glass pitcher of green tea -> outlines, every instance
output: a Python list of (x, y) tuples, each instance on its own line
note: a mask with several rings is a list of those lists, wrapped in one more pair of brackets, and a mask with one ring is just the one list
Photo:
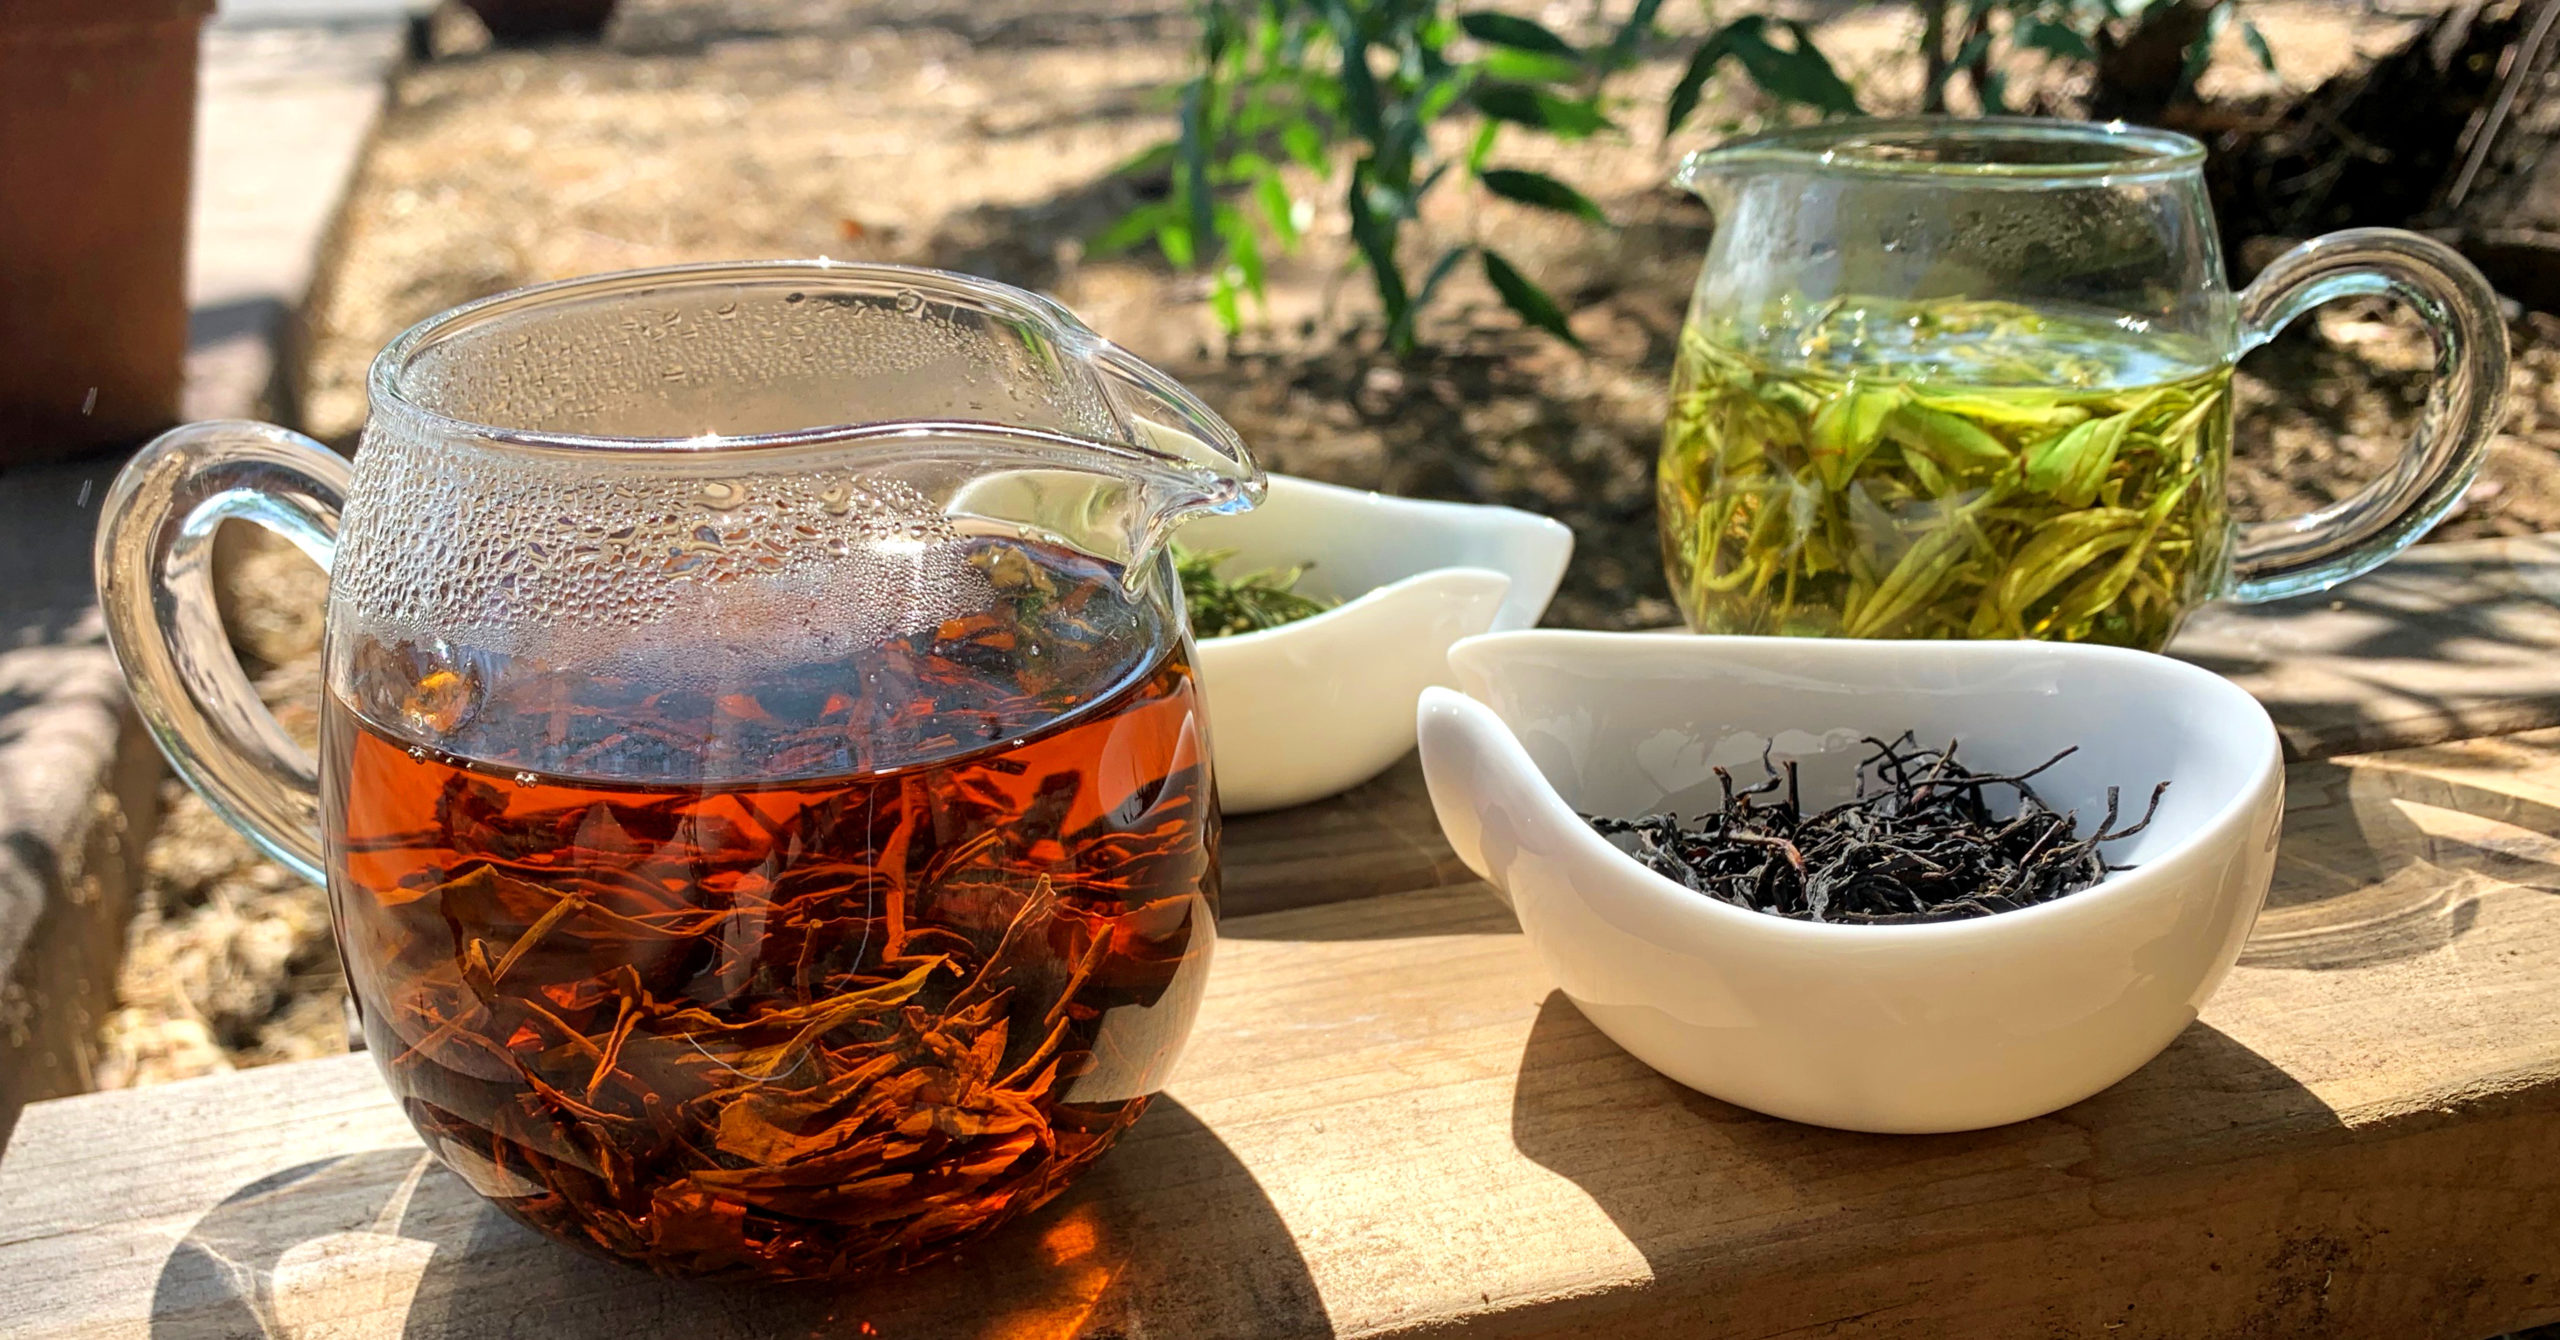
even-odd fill
[[(1037, 295), (969, 277), (888, 265), (757, 263), (600, 275), (499, 296), (430, 319), (390, 344), (370, 370), (370, 418), (353, 462), (284, 429), (242, 422), (185, 426), (145, 447), (108, 495), (96, 556), (108, 632), (143, 715), (178, 772), (262, 848), (329, 891), (336, 940), (371, 1055), (411, 1124), (453, 1173), (520, 1221), (565, 1242), (670, 1275), (806, 1281), (898, 1268), (950, 1250), (1047, 1201), (1124, 1133), (1162, 1084), (1194, 1017), (1216, 932), (1218, 809), (1170, 531), (1186, 515), (1251, 507), (1263, 481), (1237, 436), (1200, 400)], [(330, 570), (317, 757), (269, 717), (229, 651), (206, 572), (213, 534), (226, 517), (279, 530)]]
[[(2261, 601), (2328, 587), (2368, 570), (2422, 535), (2454, 506), (2477, 473), (2507, 382), (2506, 336), (2488, 283), (2450, 248), (2415, 234), (2375, 228), (2337, 232), (2294, 247), (2237, 295), (2230, 291), (2202, 177), (2203, 146), (2175, 133), (2107, 124), (1995, 118), (1841, 122), (1746, 138), (1688, 157), (1677, 178), (1712, 206), (1717, 224), (1680, 343), (1656, 487), (1669, 584), (1689, 624), (1700, 632), (1906, 638), (2044, 638), (2159, 649), (2205, 600)], [(2433, 335), (2436, 375), (2413, 440), (2391, 471), (2341, 503), (2302, 516), (2234, 525), (2226, 501), (2234, 361), (2316, 305), (2350, 295), (2387, 295), (2421, 315)]]

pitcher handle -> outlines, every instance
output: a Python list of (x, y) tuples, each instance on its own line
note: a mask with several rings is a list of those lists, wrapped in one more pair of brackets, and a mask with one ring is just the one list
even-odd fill
[(2390, 472), (2343, 501), (2291, 518), (2255, 522), (2238, 528), (2226, 597), (2249, 604), (2325, 589), (2368, 571), (2423, 536), (2456, 505), (2479, 472), (2487, 445), (2501, 418), (2510, 354), (2494, 291), (2480, 272), (2451, 248), (2424, 236), (2392, 229), (2358, 227), (2305, 241), (2275, 261), (2238, 297), (2243, 353), (2255, 349), (2309, 310), (2337, 298), (2366, 295), (2389, 297), (2413, 309), (2428, 325), (2435, 353), (2435, 377), (2412, 440)]
[(346, 460), (306, 436), (263, 423), (213, 420), (171, 430), (144, 447), (120, 473), (106, 498), (94, 552), (94, 572), (109, 640), (144, 721), (175, 771), (262, 850), (314, 884), (324, 882), (318, 770), (314, 757), (291, 739), (257, 696), (229, 644), (215, 602), (209, 564), (220, 522), (237, 517), (284, 536), (325, 570), (330, 566), (351, 472)]

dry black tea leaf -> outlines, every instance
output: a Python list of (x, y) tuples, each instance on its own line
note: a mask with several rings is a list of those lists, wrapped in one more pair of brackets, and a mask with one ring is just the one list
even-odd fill
[[(2014, 775), (1977, 774), (1958, 762), (1953, 741), (1943, 749), (1921, 748), (1908, 731), (1894, 742), (1866, 740), (1877, 751), (1860, 764), (1858, 798), (1809, 816), (1804, 813), (1793, 760), (1751, 788), (1737, 789), (1727, 769), (1714, 769), (1723, 792), (1722, 809), (1688, 824), (1665, 812), (1632, 819), (1582, 816), (1651, 869), (1695, 891), (1742, 908), (1814, 922), (1895, 923), (1959, 920), (2038, 905), (2094, 886), (2111, 870), (2100, 846), (2145, 830), (2170, 783), (2158, 782), (2141, 819), (2120, 829), (2119, 787), (2108, 787), (2106, 813), (2094, 832), (2082, 837), (2076, 814), (2051, 810), (2028, 781), (2077, 750), (2068, 748), (2034, 769)], [(2015, 797), (2016, 809), (2003, 815), (1985, 794), (2003, 788)]]

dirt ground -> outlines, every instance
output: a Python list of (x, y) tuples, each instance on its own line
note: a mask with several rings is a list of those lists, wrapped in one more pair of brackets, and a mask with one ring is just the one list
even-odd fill
[[(1760, 111), (1728, 96), (1665, 142), (1658, 116), (1682, 51), (1669, 45), (1621, 85), (1627, 134), (1563, 148), (1508, 134), (1497, 162), (1550, 168), (1598, 198), (1617, 226), (1604, 230), (1445, 190), (1423, 219), (1425, 238), (1495, 240), (1571, 306), (1582, 353), (1523, 331), (1478, 283), (1458, 279), (1425, 326), (1425, 350), (1402, 363), (1375, 354), (1374, 305), (1348, 260), (1339, 203), (1321, 182), (1298, 183), (1316, 207), (1310, 245), (1272, 266), (1270, 300), (1231, 343), (1209, 317), (1198, 282), (1144, 256), (1086, 257), (1083, 242), (1141, 198), (1113, 168), (1171, 131), (1168, 89), (1187, 69), (1186, 7), (1168, 0), (884, 0), (628, 0), (602, 45), (495, 51), (467, 17), (439, 16), (435, 58), (401, 73), (313, 302), (300, 411), (314, 434), (351, 446), (363, 419), (362, 374), (374, 351), (406, 324), (468, 299), (550, 277), (689, 260), (826, 255), (947, 266), (1045, 290), (1214, 401), (1274, 469), (1402, 493), (1511, 504), (1558, 516), (1577, 531), (1578, 552), (1549, 622), (1616, 629), (1674, 622), (1654, 548), (1650, 477), (1678, 324), (1709, 230), (1707, 211), (1662, 184), (1679, 155)], [(343, 1007), (322, 896), (258, 856), (173, 783), (171, 820), (151, 852), (152, 888), (106, 1039), (105, 1083), (135, 1084), (343, 1049)], [(2387, 307), (2343, 303), (2244, 364), (2235, 487), (2243, 516), (2278, 515), (2344, 497), (2397, 454), (2419, 406), (2430, 352), (2405, 316)], [(2517, 312), (2513, 416), (2484, 476), (2440, 537), (2560, 530), (2560, 319)], [(251, 545), (228, 575), (235, 635), (288, 724), (307, 729), (315, 700), (320, 576), (282, 546)], [(2231, 97), (2308, 84), (2386, 46), (2411, 20), (2372, 8), (2265, 0), (2252, 7), (2280, 57), (2276, 76), (2225, 60), (2206, 90)], [(1912, 16), (1891, 6), (1838, 7), (1823, 33), (1871, 107), (1888, 109), (1917, 90)], [(1550, 3), (1539, 16), (1568, 31), (1588, 24), (1590, 4)]]

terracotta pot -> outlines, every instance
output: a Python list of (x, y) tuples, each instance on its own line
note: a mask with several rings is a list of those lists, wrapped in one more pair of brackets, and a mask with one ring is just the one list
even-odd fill
[(66, 458), (101, 447), (135, 442), (175, 423), (187, 341), (185, 278), (189, 185), (199, 30), (210, 0), (8, 0), (0, 6), (0, 200), (0, 384), (0, 466)]
[(593, 38), (602, 30), (615, 8), (616, 0), (463, 0), (464, 5), (480, 18), (498, 43), (515, 43), (573, 37)]

